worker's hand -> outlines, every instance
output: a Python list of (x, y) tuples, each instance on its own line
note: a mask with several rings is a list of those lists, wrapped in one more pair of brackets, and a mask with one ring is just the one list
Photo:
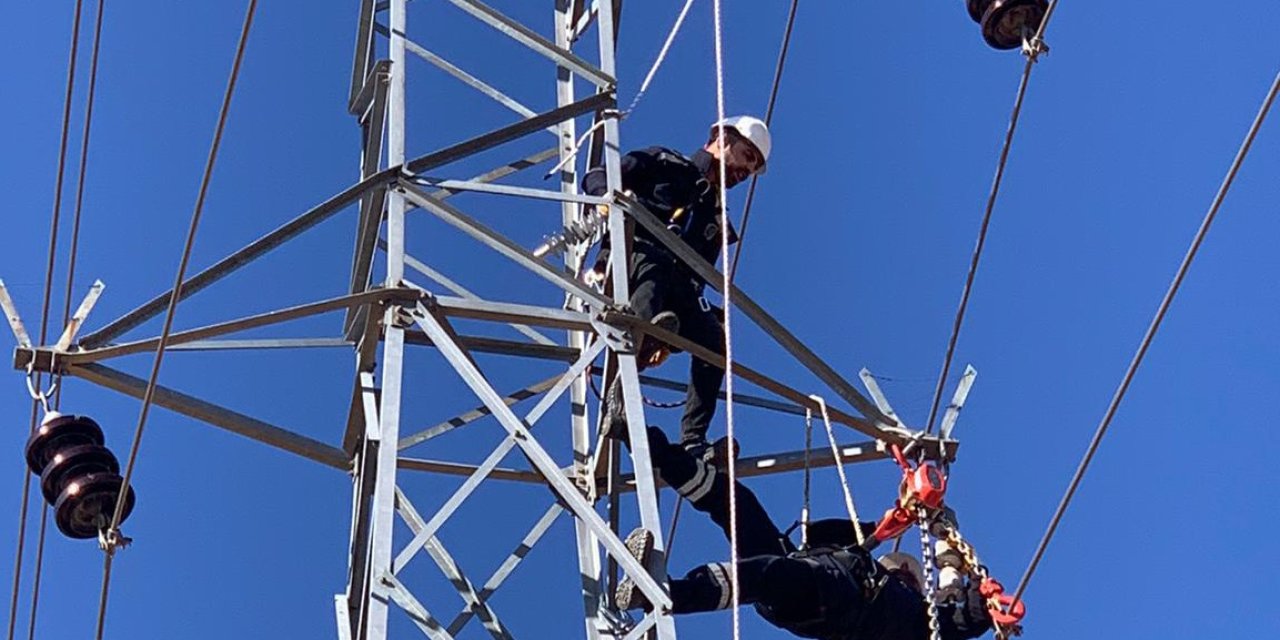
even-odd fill
[(602, 286), (606, 276), (605, 270), (602, 265), (585, 272), (582, 277), (583, 282), (589, 286), (598, 288)]
[(670, 349), (664, 345), (656, 349), (649, 353), (647, 358), (642, 364), (644, 368), (654, 368), (662, 365), (669, 357), (671, 353)]

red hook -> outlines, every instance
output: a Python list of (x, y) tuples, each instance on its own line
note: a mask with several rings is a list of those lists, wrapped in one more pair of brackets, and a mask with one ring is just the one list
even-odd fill
[(979, 585), (979, 593), (988, 600), (994, 599), (1000, 604), (989, 603), (990, 614), (993, 621), (998, 625), (1009, 627), (1017, 626), (1026, 614), (1025, 602), (1020, 599), (1015, 602), (1012, 596), (1004, 593), (1004, 587), (997, 579), (987, 577)]

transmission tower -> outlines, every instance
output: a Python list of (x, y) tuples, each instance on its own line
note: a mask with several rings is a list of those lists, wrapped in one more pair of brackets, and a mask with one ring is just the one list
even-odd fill
[[(642, 385), (683, 388), (683, 384), (638, 374), (636, 341), (646, 333), (721, 367), (724, 357), (629, 314), (628, 240), (636, 224), (649, 231), (718, 292), (724, 278), (639, 204), (622, 194), (615, 52), (621, 1), (554, 0), (551, 37), (475, 0), (447, 0), (463, 13), (433, 16), (433, 20), (475, 20), (488, 27), (493, 43), (476, 41), (477, 49), (508, 39), (553, 62), (555, 106), (538, 110), (524, 105), (417, 43), (405, 0), (361, 0), (348, 107), (363, 131), (358, 182), (185, 281), (178, 294), (183, 300), (340, 213), (357, 210), (348, 295), (174, 333), (167, 344), (182, 345), (325, 313), (344, 312), (341, 337), (355, 352), (350, 408), (338, 443), (321, 442), (167, 387), (156, 387), (155, 404), (352, 475), (353, 490), (348, 583), (334, 599), (338, 637), (345, 640), (386, 639), (392, 609), (402, 610), (429, 638), (451, 638), (474, 617), (499, 639), (538, 631), (506, 628), (487, 600), (520, 562), (516, 555), (480, 587), (471, 582), (436, 535), (487, 477), (546, 486), (556, 499), (521, 543), (531, 548), (562, 511), (574, 519), (586, 638), (674, 638), (656, 483), (648, 455)], [(870, 376), (863, 376), (873, 399), (868, 399), (736, 286), (729, 296), (738, 312), (750, 319), (851, 408), (829, 407), (831, 420), (867, 436), (832, 453), (826, 447), (740, 459), (736, 468), (743, 477), (889, 458), (889, 446), (912, 444), (929, 457), (952, 457), (956, 446), (949, 433), (973, 375), (966, 375), (937, 436), (914, 433), (900, 423)], [(63, 339), (52, 345), (33, 345), (22, 332), (15, 313), (7, 313), (19, 337), (15, 368), (77, 377), (133, 397), (143, 397), (147, 382), (104, 364), (109, 359), (156, 350), (159, 338), (120, 339), (166, 309), (171, 290), (76, 340), (77, 330), (93, 303), (88, 301)], [(521, 116), (517, 122), (416, 157), (406, 157), (406, 96), (412, 57), (420, 58)], [(465, 191), (559, 208), (553, 229), (589, 226), (594, 207), (607, 204), (612, 284), (607, 296), (576, 278), (591, 239), (574, 237), (563, 259), (538, 255), (448, 200)], [(407, 251), (406, 215), (431, 216), (478, 242), (477, 264), (535, 274), (558, 291), (544, 306), (481, 298)], [(478, 408), (416, 433), (402, 431), (407, 358), (424, 356), (436, 351), (477, 398)], [(436, 437), (490, 416), (507, 435), (480, 465), (408, 456), (408, 452)], [(424, 550), (436, 562), (468, 606), (453, 622), (438, 618), (398, 575), (407, 562)], [(592, 376), (621, 377), (632, 451), (600, 437), (587, 411)], [(559, 374), (509, 394), (497, 391), (473, 356), (476, 352), (569, 364)], [(466, 158), (549, 131), (557, 138), (553, 147), (470, 178), (435, 178)], [(773, 394), (774, 398), (736, 395), (734, 401), (796, 415), (821, 408), (816, 399), (744, 364), (734, 364), (732, 374)], [(420, 514), (397, 478), (405, 472), (455, 475), (466, 479), (434, 513)], [(631, 558), (618, 534), (619, 513), (631, 501), (642, 525), (656, 534), (657, 562), (646, 568)], [(610, 588), (619, 571), (633, 579), (656, 608), (637, 621), (612, 610)], [(556, 451), (539, 437), (554, 427), (531, 428), (564, 397), (570, 405), (571, 451)], [(503, 184), (509, 175), (554, 160), (562, 161), (556, 190)], [(464, 334), (456, 326), (463, 321), (516, 325), (531, 342)], [(579, 193), (577, 165), (604, 166), (611, 194), (600, 198)], [(238, 348), (287, 348), (301, 345), (287, 340), (240, 340)], [(529, 463), (527, 470), (498, 467), (516, 449)], [(589, 142), (578, 154), (578, 120), (590, 117)], [(444, 296), (412, 283), (420, 274), (453, 293)], [(516, 401), (537, 398), (535, 407), (522, 416), (512, 408)], [(560, 341), (534, 329), (567, 331)], [(458, 87), (440, 85), (434, 95), (446, 96)], [(396, 536), (398, 519), (412, 535)]]

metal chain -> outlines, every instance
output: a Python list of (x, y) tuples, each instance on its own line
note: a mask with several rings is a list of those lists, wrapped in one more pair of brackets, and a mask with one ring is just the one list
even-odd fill
[[(989, 572), (986, 566), (982, 564), (973, 545), (963, 538), (957, 529), (950, 526), (943, 526), (944, 533), (943, 537), (950, 546), (960, 553), (965, 564), (964, 568), (970, 575), (971, 579), (982, 581), (989, 579)], [(994, 623), (996, 637), (1001, 640), (1018, 633), (1017, 627), (1007, 627)], [(998, 611), (1002, 608), (1000, 600), (994, 596), (987, 599), (988, 606)]]
[(921, 559), (924, 571), (922, 588), (927, 606), (930, 640), (942, 640), (941, 629), (935, 584), (935, 574), (934, 549), (929, 529), (929, 515), (926, 509), (920, 507), (917, 512), (917, 521), (921, 536)]

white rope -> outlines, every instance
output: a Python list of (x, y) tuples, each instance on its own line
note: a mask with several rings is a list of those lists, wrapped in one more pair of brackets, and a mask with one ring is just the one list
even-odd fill
[[(730, 272), (728, 267), (729, 255), (729, 225), (726, 202), (727, 198), (727, 181), (725, 127), (717, 126), (718, 164), (718, 179), (721, 237), (721, 264), (724, 310), (726, 421), (730, 452), (728, 465), (730, 542), (730, 576), (733, 638), (738, 640), (741, 633), (737, 520), (736, 466), (732, 453), (734, 438), (733, 367), (731, 320), (732, 313)], [(721, 0), (713, 0), (714, 24), (714, 42), (716, 77), (716, 94), (717, 122), (722, 122), (725, 117), (723, 45), (722, 31)]]
[(645, 94), (659, 69), (664, 62), (669, 50), (682, 27), (694, 0), (686, 0), (656, 59), (647, 73), (636, 94), (626, 109), (621, 111), (609, 110), (601, 112), (601, 116), (575, 143), (572, 152), (553, 167), (544, 177), (549, 177), (560, 171), (565, 165), (574, 160), (589, 137), (606, 122), (608, 118), (615, 117), (620, 120), (624, 119), (634, 111)]
[(808, 539), (810, 516), (811, 482), (811, 459), (812, 437), (812, 409), (806, 406), (805, 413), (805, 435), (804, 458), (803, 501), (800, 520), (801, 530), (801, 550), (807, 550), (809, 545)]
[(836, 469), (838, 473), (848, 514), (852, 524), (858, 545), (862, 546), (865, 542), (851, 492), (844, 469), (844, 461), (840, 453), (834, 434), (826, 403), (822, 397), (817, 395), (808, 396), (818, 403), (823, 417), (830, 446), (834, 459)]
[(634, 111), (646, 92), (660, 67), (663, 63), (690, 10), (694, 0), (687, 0), (677, 18), (658, 55), (629, 106), (623, 112), (624, 117)]

